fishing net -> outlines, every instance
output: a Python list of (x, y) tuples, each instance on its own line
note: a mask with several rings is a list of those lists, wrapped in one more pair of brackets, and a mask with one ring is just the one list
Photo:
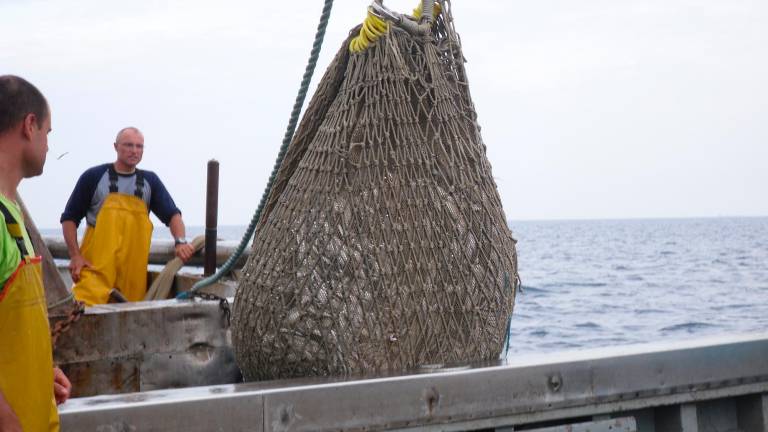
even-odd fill
[(426, 365), (497, 359), (502, 350), (518, 284), (515, 241), (509, 231), (480, 132), (464, 69), (460, 43), (453, 26), (449, 1), (442, 1), (430, 33), (416, 36), (393, 25), (364, 51), (350, 54), (348, 39), (330, 64), (304, 115), (280, 169), (256, 230), (252, 253), (243, 270), (233, 309), (233, 345), (239, 366), (248, 380), (320, 375), (340, 375), (402, 370)]

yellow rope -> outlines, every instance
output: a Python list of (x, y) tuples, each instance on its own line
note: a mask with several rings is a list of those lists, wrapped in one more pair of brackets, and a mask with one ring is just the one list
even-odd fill
[(368, 48), (369, 45), (376, 41), (380, 37), (388, 32), (389, 28), (389, 23), (374, 15), (369, 11), (366, 18), (361, 27), (359, 35), (350, 41), (350, 51), (354, 53), (361, 52)]
[[(386, 21), (372, 14), (369, 10), (360, 30), (360, 34), (350, 41), (350, 51), (353, 53), (358, 53), (363, 51), (382, 36), (388, 32), (390, 24)], [(433, 6), (433, 16), (437, 17), (440, 13), (442, 9), (439, 3), (435, 2)], [(414, 10), (413, 15), (417, 20), (421, 17), (421, 7), (417, 6)]]

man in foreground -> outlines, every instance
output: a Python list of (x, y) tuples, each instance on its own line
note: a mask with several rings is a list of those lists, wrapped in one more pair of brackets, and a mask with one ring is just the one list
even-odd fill
[(0, 348), (0, 431), (29, 431), (60, 430), (56, 403), (63, 403), (69, 396), (71, 384), (61, 370), (53, 367), (51, 340), (41, 268), (41, 257), (36, 256), (24, 224), (21, 210), (15, 200), (17, 188), (22, 179), (42, 174), (48, 148), (47, 136), (51, 129), (51, 117), (47, 101), (37, 88), (19, 76), (0, 76), (0, 213)]
[[(147, 290), (147, 266), (153, 226), (149, 218), (150, 209), (169, 228), (175, 240), (175, 255), (185, 262), (193, 255), (194, 250), (185, 237), (185, 227), (179, 210), (156, 173), (136, 168), (143, 156), (144, 144), (143, 134), (132, 126), (118, 131), (114, 145), (117, 156), (116, 161), (90, 168), (81, 175), (61, 217), (62, 230), (70, 258), (70, 273), (75, 284), (73, 291), (77, 300), (85, 302), (88, 306), (107, 303), (115, 298), (136, 301), (143, 300)], [(77, 241), (77, 226), (84, 217), (88, 223), (81, 247)]]

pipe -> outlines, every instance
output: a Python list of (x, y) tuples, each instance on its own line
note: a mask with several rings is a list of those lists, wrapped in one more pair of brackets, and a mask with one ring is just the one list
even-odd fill
[[(174, 241), (170, 239), (153, 239), (150, 248), (148, 264), (159, 265), (165, 265), (175, 257)], [(66, 244), (62, 236), (43, 236), (44, 247), (49, 250), (54, 259), (69, 261), (69, 257)], [(237, 249), (238, 241), (234, 240), (225, 240), (217, 242), (216, 254), (217, 266), (223, 265), (227, 260)], [(204, 265), (202, 254), (194, 254), (184, 266), (199, 267)], [(232, 266), (236, 268), (242, 267), (250, 254), (250, 249), (246, 249)], [(41, 246), (40, 250), (44, 250)]]
[(208, 162), (207, 171), (206, 219), (204, 257), (204, 276), (207, 277), (215, 273), (216, 269), (217, 226), (218, 206), (219, 174), (219, 162), (213, 159)]

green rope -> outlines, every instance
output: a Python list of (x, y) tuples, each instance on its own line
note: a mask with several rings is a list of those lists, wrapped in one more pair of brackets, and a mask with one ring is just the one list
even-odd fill
[(236, 250), (216, 273), (195, 283), (189, 291), (180, 293), (176, 299), (188, 299), (195, 292), (216, 282), (229, 272), (242, 254), (254, 233), (257, 224), (289, 145), (292, 140), (300, 114), (317, 61), (321, 48), (332, 8), (333, 0), (325, 0), (324, 6), (315, 37), (312, 49), (294, 105), (286, 132), (274, 167), (258, 206)]

